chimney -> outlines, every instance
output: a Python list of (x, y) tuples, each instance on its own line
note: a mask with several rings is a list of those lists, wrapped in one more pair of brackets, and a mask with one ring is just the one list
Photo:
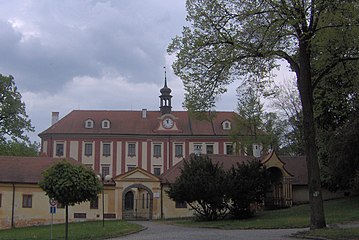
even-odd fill
[(52, 112), (52, 122), (51, 122), (53, 126), (57, 121), (58, 123), (59, 117), (59, 112)]
[(147, 109), (142, 109), (142, 118), (145, 119), (147, 118)]

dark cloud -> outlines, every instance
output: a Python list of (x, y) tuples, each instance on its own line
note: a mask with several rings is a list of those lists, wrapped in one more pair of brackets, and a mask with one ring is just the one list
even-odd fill
[[(116, 71), (131, 82), (152, 82), (157, 83), (162, 81), (162, 67), (165, 63), (166, 48), (172, 37), (180, 32), (184, 21), (183, 0), (171, 2), (158, 0), (156, 1), (52, 1), (14, 2), (12, 6), (21, 9), (19, 12), (7, 13), (0, 17), (1, 24), (0, 41), (0, 51), (3, 57), (0, 61), (0, 71), (10, 73), (14, 75), (19, 86), (24, 89), (36, 91), (60, 91), (64, 83), (71, 81), (74, 76), (85, 76), (99, 77), (107, 71)], [(178, 15), (183, 15), (180, 19)], [(11, 6), (8, 2), (7, 7)]]
[[(49, 127), (51, 111), (59, 111), (62, 117), (75, 109), (129, 109), (138, 110), (145, 108), (156, 110), (159, 104), (159, 89), (163, 86), (164, 80), (163, 66), (167, 64), (167, 76), (169, 85), (172, 89), (173, 97), (172, 103), (175, 110), (181, 110), (183, 98), (183, 86), (181, 80), (174, 76), (170, 66), (174, 58), (166, 53), (167, 46), (175, 35), (180, 34), (185, 23), (185, 0), (82, 0), (63, 0), (59, 1), (45, 0), (13, 0), (2, 1), (0, 9), (0, 73), (13, 75), (26, 104), (26, 110), (37, 132), (29, 135), (32, 140), (39, 140), (35, 135)], [(236, 98), (226, 102), (227, 106), (221, 103), (220, 110), (232, 109)]]

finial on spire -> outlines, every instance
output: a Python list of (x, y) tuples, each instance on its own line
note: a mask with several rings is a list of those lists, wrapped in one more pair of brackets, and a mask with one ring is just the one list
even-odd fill
[(167, 83), (166, 72), (166, 66), (162, 67), (164, 68), (165, 80), (165, 87), (167, 87)]

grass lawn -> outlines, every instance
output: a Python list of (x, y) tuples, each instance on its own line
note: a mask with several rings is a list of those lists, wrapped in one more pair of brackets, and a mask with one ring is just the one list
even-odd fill
[[(85, 222), (75, 223), (69, 223), (69, 239), (103, 239), (125, 235), (131, 233), (136, 232), (142, 229), (143, 227), (136, 224), (126, 222), (124, 221), (115, 220), (111, 221), (105, 221), (105, 227), (102, 227), (102, 221)], [(50, 228), (50, 224), (46, 226), (39, 226), (31, 227), (19, 228), (4, 230), (0, 230), (0, 240), (17, 239), (15, 240), (28, 239), (50, 239), (51, 233)], [(53, 239), (65, 239), (65, 224), (57, 224), (53, 226)]]
[[(306, 205), (295, 206), (291, 208), (279, 210), (265, 211), (261, 213), (256, 217), (244, 220), (229, 220), (206, 222), (191, 220), (177, 220), (172, 222), (188, 226), (209, 227), (227, 229), (234, 229), (277, 228), (300, 228), (309, 226), (309, 204), (304, 204)], [(325, 212), (327, 224), (342, 223), (359, 220), (359, 197), (348, 198), (350, 197), (341, 199), (328, 201), (324, 202)]]
[[(336, 229), (326, 228), (328, 229), (324, 229), (316, 230), (312, 231), (303, 233), (303, 236), (308, 237), (308, 236), (313, 237), (323, 237), (327, 239), (351, 239), (355, 240), (359, 239), (359, 228), (350, 228), (340, 229)], [(300, 236), (302, 235), (297, 235)]]

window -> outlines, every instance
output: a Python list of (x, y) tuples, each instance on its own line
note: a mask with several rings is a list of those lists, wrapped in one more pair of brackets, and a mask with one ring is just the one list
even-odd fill
[(175, 203), (175, 207), (178, 208), (187, 208), (187, 203), (186, 202), (182, 202), (176, 201)]
[(86, 213), (74, 213), (74, 218), (86, 218)]
[(102, 165), (101, 166), (101, 173), (103, 177), (108, 176), (106, 175), (110, 175), (110, 166), (108, 164), (104, 164)]
[(231, 122), (227, 120), (223, 122), (222, 125), (223, 129), (226, 130), (230, 130), (231, 128)]
[(146, 195), (146, 207), (148, 210), (149, 206), (150, 196), (148, 192)]
[(111, 154), (111, 144), (109, 143), (103, 143), (103, 154), (101, 155), (106, 156), (110, 156)]
[(208, 144), (207, 146), (206, 144), (206, 154), (213, 154), (214, 152), (214, 146), (212, 144)]
[(2, 194), (0, 194), (0, 209), (2, 205)]
[(202, 144), (195, 144), (194, 147), (194, 152), (197, 156), (198, 155), (202, 153)]
[(23, 195), (22, 206), (24, 208), (32, 208), (32, 195), (26, 194)]
[(161, 166), (155, 166), (154, 169), (154, 175), (158, 176), (161, 175)]
[(129, 172), (130, 171), (131, 171), (137, 167), (134, 165), (128, 165), (127, 167)]
[(175, 147), (175, 157), (179, 158), (182, 157), (183, 157), (183, 145), (181, 144), (176, 144)]
[(143, 192), (142, 197), (142, 209), (146, 208), (145, 207), (145, 195)]
[(94, 124), (94, 121), (90, 119), (89, 119), (85, 121), (85, 128), (93, 128)]
[(64, 154), (64, 144), (62, 143), (56, 143), (56, 156), (63, 156)]
[(90, 201), (90, 209), (98, 209), (98, 197), (96, 197), (96, 199)]
[(161, 157), (161, 145), (159, 144), (154, 144), (153, 152), (153, 156), (157, 158)]
[(110, 121), (108, 120), (103, 120), (102, 123), (102, 128), (106, 129), (110, 128)]
[(231, 144), (226, 144), (226, 154), (228, 155), (232, 155), (233, 153), (233, 145)]
[(149, 199), (150, 201), (149, 197), (149, 194), (147, 193), (145, 194), (144, 192), (142, 195), (142, 208), (145, 209), (147, 208), (148, 210), (149, 206)]
[(136, 144), (134, 143), (128, 143), (128, 156), (132, 156), (130, 157), (136, 156)]
[(92, 152), (93, 144), (91, 143), (85, 143), (85, 156), (92, 156)]

